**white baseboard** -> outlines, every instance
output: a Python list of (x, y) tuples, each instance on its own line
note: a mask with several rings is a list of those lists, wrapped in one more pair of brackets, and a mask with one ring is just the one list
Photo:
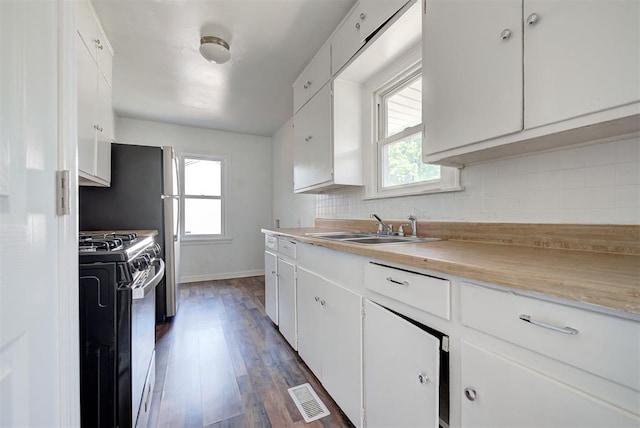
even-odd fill
[(198, 275), (181, 277), (180, 283), (185, 283), (206, 281), (228, 279), (240, 278), (247, 277), (264, 275), (264, 270), (251, 270), (249, 271), (231, 272), (216, 274)]

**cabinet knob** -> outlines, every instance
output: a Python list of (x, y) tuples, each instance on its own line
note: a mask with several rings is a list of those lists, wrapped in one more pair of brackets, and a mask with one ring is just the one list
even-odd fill
[(303, 85), (304, 89), (307, 89), (311, 86), (312, 82), (310, 81), (308, 81)]
[(276, 273), (276, 271), (271, 271), (271, 274), (275, 275)]
[(464, 391), (465, 397), (470, 401), (475, 401), (476, 399), (476, 393), (475, 389), (471, 388), (465, 388)]
[(359, 17), (360, 17), (361, 20), (364, 20), (366, 17), (365, 13), (360, 13)]
[(355, 27), (358, 31), (360, 28), (360, 24), (359, 22), (355, 24)]
[(418, 376), (418, 381), (422, 384), (426, 384), (429, 380), (429, 378), (423, 373), (419, 373)]
[(315, 296), (314, 299), (317, 303), (319, 300), (320, 300), (318, 296)]
[(535, 13), (533, 13), (529, 15), (526, 21), (528, 25), (533, 26), (531, 25), (535, 25), (538, 22), (540, 18), (538, 17), (540, 16)]
[(326, 302), (324, 300), (321, 300), (320, 303), (322, 306), (326, 306), (325, 305)]
[(305, 142), (309, 142), (312, 138), (312, 136), (310, 135), (305, 138)]
[(502, 40), (506, 40), (510, 38), (512, 34), (511, 30), (507, 29), (504, 29), (500, 34), (501, 41)]

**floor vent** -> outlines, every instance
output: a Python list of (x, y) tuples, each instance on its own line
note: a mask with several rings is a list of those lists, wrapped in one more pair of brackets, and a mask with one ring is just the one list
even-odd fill
[(329, 411), (308, 382), (306, 383), (295, 387), (289, 388), (288, 391), (304, 419), (307, 423), (317, 420), (330, 414)]

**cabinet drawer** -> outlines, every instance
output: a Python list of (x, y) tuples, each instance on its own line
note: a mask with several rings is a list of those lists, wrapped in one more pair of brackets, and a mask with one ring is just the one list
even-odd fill
[(275, 236), (269, 235), (265, 235), (265, 248), (267, 248), (276, 251), (278, 250), (278, 240)]
[(368, 263), (365, 267), (365, 285), (367, 289), (422, 310), (445, 319), (450, 319), (450, 282), (446, 280), (374, 263)]
[(280, 254), (293, 259), (296, 259), (296, 244), (295, 242), (280, 238), (278, 238), (278, 245), (277, 247)]
[(463, 283), (461, 293), (461, 321), (465, 325), (603, 377), (640, 391), (640, 323), (590, 311), (469, 284)]

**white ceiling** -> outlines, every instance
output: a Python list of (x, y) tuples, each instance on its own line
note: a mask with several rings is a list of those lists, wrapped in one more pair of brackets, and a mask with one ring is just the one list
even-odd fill
[[(292, 115), (292, 83), (353, 5), (356, 0), (91, 0), (115, 52), (113, 71), (113, 107), (118, 116), (147, 119), (257, 135), (270, 136)], [(222, 36), (230, 44), (231, 60), (220, 65), (207, 62), (198, 52), (200, 35)]]

